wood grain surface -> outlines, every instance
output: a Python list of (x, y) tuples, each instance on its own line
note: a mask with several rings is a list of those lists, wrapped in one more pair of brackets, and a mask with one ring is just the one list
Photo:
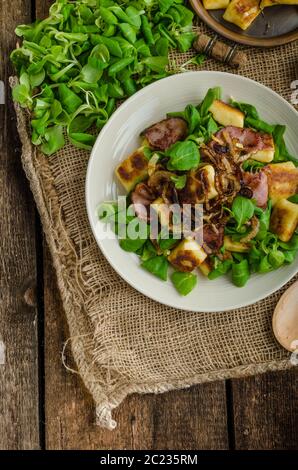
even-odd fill
[[(68, 372), (62, 364), (61, 357), (63, 342), (69, 337), (51, 260), (38, 223), (35, 219), (35, 208), (20, 163), (20, 146), (17, 139), (11, 101), (6, 105), (0, 107), (0, 173), (1, 177), (0, 206), (0, 333), (7, 347), (6, 365), (0, 367), (0, 449), (228, 449), (297, 449), (298, 413), (298, 370), (268, 374), (251, 378), (205, 384), (185, 390), (159, 395), (132, 395), (116, 410), (115, 417), (119, 426), (112, 432), (100, 429), (94, 424), (94, 408), (92, 400), (78, 375)], [(10, 70), (8, 55), (15, 42), (13, 30), (16, 24), (46, 16), (51, 1), (12, 0), (0, 3), (0, 33), (1, 55), (5, 57), (4, 62), (0, 62), (0, 80), (6, 80)], [(66, 353), (67, 364), (74, 368), (70, 354)], [(36, 297), (33, 290), (37, 285)]]
[(35, 208), (26, 179), (21, 167), (20, 154), (20, 145), (17, 135), (15, 119), (8, 84), (8, 77), (11, 72), (8, 59), (9, 53), (16, 43), (14, 29), (17, 24), (31, 21), (31, 6), (29, 0), (16, 0), (0, 3), (0, 46), (1, 50), (0, 79), (5, 82), (6, 104), (0, 106), (0, 223), (1, 245), (0, 268), (0, 334), (6, 347), (6, 363), (0, 366), (0, 449), (39, 449), (39, 391), (38, 368), (38, 319), (35, 296), (36, 276)]

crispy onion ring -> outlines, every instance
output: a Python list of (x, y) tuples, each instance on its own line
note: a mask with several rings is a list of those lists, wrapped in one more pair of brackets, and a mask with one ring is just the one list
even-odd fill
[(172, 182), (171, 178), (174, 174), (171, 172), (164, 170), (159, 170), (155, 172), (154, 172), (149, 178), (147, 183), (150, 188), (150, 189), (154, 190), (157, 194), (162, 195), (164, 188), (168, 183)]
[(251, 220), (251, 230), (247, 235), (240, 239), (240, 242), (248, 242), (254, 238), (257, 234), (258, 233), (260, 224), (258, 218), (255, 216), (253, 216)]

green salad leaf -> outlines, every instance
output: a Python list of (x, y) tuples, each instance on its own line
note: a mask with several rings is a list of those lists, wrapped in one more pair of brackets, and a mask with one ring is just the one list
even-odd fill
[(298, 159), (291, 155), (288, 150), (284, 140), (284, 134), (286, 130), (286, 126), (282, 125), (276, 125), (273, 132), (273, 137), (275, 145), (275, 149), (274, 162), (278, 162), (287, 161), (289, 160), (295, 163), (296, 167), (298, 164)]
[(178, 67), (180, 71), (185, 71), (189, 70), (187, 68), (188, 65), (202, 65), (204, 62), (206, 58), (205, 54), (201, 53), (191, 58)]
[(142, 239), (131, 239), (127, 238), (125, 239), (121, 239), (119, 242), (119, 243), (121, 247), (124, 251), (132, 252), (136, 252), (137, 250), (143, 246), (146, 240)]
[(214, 100), (219, 100), (221, 97), (221, 88), (219, 87), (216, 87), (209, 89), (199, 108), (200, 114), (203, 117), (207, 115), (208, 111)]
[(275, 126), (267, 123), (264, 121), (260, 119), (257, 119), (248, 115), (245, 119), (245, 126), (247, 127), (251, 127), (256, 130), (271, 134), (273, 134), (274, 130), (275, 130)]
[(175, 175), (171, 176), (171, 180), (174, 182), (176, 189), (180, 189), (179, 190), (184, 188), (187, 180), (187, 175), (185, 174), (181, 175)]
[(270, 220), (272, 207), (272, 203), (273, 202), (269, 201), (266, 209), (264, 210), (260, 209), (257, 215), (259, 219), (259, 229), (257, 234), (256, 237), (257, 240), (262, 240), (266, 237), (268, 230), (269, 232)]
[(63, 147), (65, 142), (63, 132), (63, 127), (58, 125), (55, 126), (47, 128), (44, 134), (44, 139), (45, 139), (41, 147), (42, 152), (47, 155), (50, 155), (54, 153)]
[(163, 252), (166, 252), (171, 249), (178, 243), (180, 238), (175, 237), (173, 234), (169, 233), (169, 232), (166, 227), (164, 230), (162, 228), (159, 234), (158, 240), (158, 244), (160, 248)]
[(99, 205), (98, 210), (98, 215), (99, 219), (103, 222), (110, 223), (111, 220), (115, 220), (115, 217), (118, 211), (118, 204), (115, 202), (104, 202)]
[(190, 104), (185, 107), (183, 118), (187, 121), (188, 125), (188, 130), (189, 134), (192, 134), (199, 125), (201, 121), (201, 116), (199, 112), (196, 107)]
[(280, 250), (277, 249), (268, 254), (268, 260), (271, 265), (274, 268), (272, 269), (277, 269), (284, 264), (285, 258), (285, 257), (284, 253)]
[(165, 281), (167, 280), (168, 266), (168, 262), (166, 257), (164, 256), (155, 256), (146, 260), (141, 263), (141, 266), (148, 271), (161, 279)]
[(298, 234), (294, 234), (289, 242), (285, 242), (279, 241), (279, 246), (286, 250), (298, 250)]
[(187, 140), (189, 141), (177, 142), (168, 149), (165, 153), (170, 159), (169, 162), (169, 169), (172, 169), (182, 171), (186, 171), (197, 167), (200, 161), (200, 154), (197, 146), (193, 141)]
[(195, 287), (197, 284), (197, 277), (195, 274), (191, 273), (177, 272), (173, 272), (171, 276), (171, 279), (176, 289), (181, 295), (185, 296), (189, 294)]
[(247, 282), (250, 276), (249, 264), (248, 263), (247, 259), (243, 259), (239, 262), (234, 262), (232, 265), (232, 280), (234, 284), (238, 287), (243, 287)]
[(239, 102), (238, 102), (233, 99), (231, 99), (230, 102), (231, 105), (237, 108), (245, 114), (246, 116), (256, 120), (259, 120), (259, 115), (257, 109), (252, 105), (247, 103)]
[(150, 240), (146, 240), (146, 241), (142, 248), (140, 255), (142, 261), (146, 261), (151, 258), (156, 256), (157, 254), (156, 250), (154, 246)]
[(284, 250), (283, 252), (285, 259), (284, 257), (284, 262), (288, 264), (291, 264), (294, 260), (297, 255), (298, 251), (298, 250), (290, 250), (288, 251)]
[(290, 200), (288, 201), (298, 204), (298, 194), (296, 194), (294, 195), (287, 199)]
[(237, 196), (234, 200), (232, 206), (232, 210), (233, 216), (235, 219), (237, 223), (237, 227), (238, 229), (249, 220), (251, 219), (254, 213), (255, 208), (255, 204), (249, 199), (242, 196)]
[(255, 172), (259, 170), (265, 166), (265, 163), (260, 162), (256, 160), (248, 159), (249, 160), (245, 160), (242, 165), (242, 169), (245, 171)]
[(218, 263), (217, 264), (215, 268), (208, 274), (208, 278), (211, 280), (217, 279), (219, 277), (227, 273), (232, 267), (233, 262), (231, 259), (227, 259)]

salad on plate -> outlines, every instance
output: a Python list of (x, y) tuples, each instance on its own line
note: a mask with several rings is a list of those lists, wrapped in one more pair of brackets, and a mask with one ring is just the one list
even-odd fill
[(165, 282), (169, 276), (180, 295), (188, 295), (196, 287), (198, 271), (211, 280), (226, 275), (236, 287), (243, 287), (253, 273), (267, 273), (293, 261), (298, 251), (298, 175), (297, 160), (289, 152), (284, 141), (285, 125), (265, 123), (254, 106), (231, 99), (229, 103), (221, 101), (221, 89), (216, 87), (209, 90), (202, 102), (188, 105), (180, 112), (171, 112), (159, 122), (150, 125), (142, 132), (140, 146), (114, 169), (117, 179), (127, 193), (124, 206), (121, 202), (106, 202), (100, 205), (99, 217), (101, 221), (110, 224), (117, 235), (122, 249), (140, 257), (140, 269), (145, 269)]

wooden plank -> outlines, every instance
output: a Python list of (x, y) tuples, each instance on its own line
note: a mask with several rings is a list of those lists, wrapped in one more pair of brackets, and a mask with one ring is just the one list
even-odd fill
[(46, 249), (45, 262), (45, 288), (44, 292), (45, 312), (45, 379), (46, 449), (196, 449), (203, 448), (222, 449), (227, 447), (228, 443), (226, 424), (225, 382), (202, 385), (186, 390), (159, 395), (135, 395), (128, 397), (115, 413), (115, 418), (118, 423), (117, 428), (112, 432), (99, 428), (94, 424), (95, 412), (94, 405), (90, 396), (85, 389), (79, 377), (67, 372), (61, 362), (61, 352), (63, 344), (68, 335), (65, 318), (57, 289), (54, 273), (51, 266), (51, 261)]
[(11, 72), (9, 64), (9, 53), (15, 46), (16, 40), (14, 29), (17, 24), (31, 21), (31, 8), (29, 0), (0, 1), (0, 54), (4, 61), (0, 60), (0, 79), (5, 82), (7, 105), (0, 105), (0, 217), (1, 246), (0, 256), (0, 334), (6, 347), (6, 361), (0, 368), (0, 449), (39, 449), (38, 366), (37, 310), (34, 292), (36, 281), (35, 212), (34, 205), (25, 176), (21, 167), (20, 156), (20, 145), (17, 135), (15, 118), (8, 85), (8, 77)]
[(36, 0), (36, 4), (35, 8), (36, 18), (41, 19), (45, 18), (48, 14), (49, 9), (53, 2), (53, 0)]
[(171, 392), (167, 394), (156, 396), (154, 400), (150, 397), (152, 401), (153, 434), (152, 449), (188, 449), (192, 450), (201, 449), (228, 449), (227, 415), (226, 415), (225, 384), (223, 380), (222, 382), (207, 383), (199, 385), (187, 390)]
[(235, 445), (236, 449), (298, 449), (298, 443), (297, 437), (298, 423), (298, 368), (291, 370), (266, 374), (244, 379), (236, 379), (232, 381), (233, 408), (234, 412), (235, 434)]

